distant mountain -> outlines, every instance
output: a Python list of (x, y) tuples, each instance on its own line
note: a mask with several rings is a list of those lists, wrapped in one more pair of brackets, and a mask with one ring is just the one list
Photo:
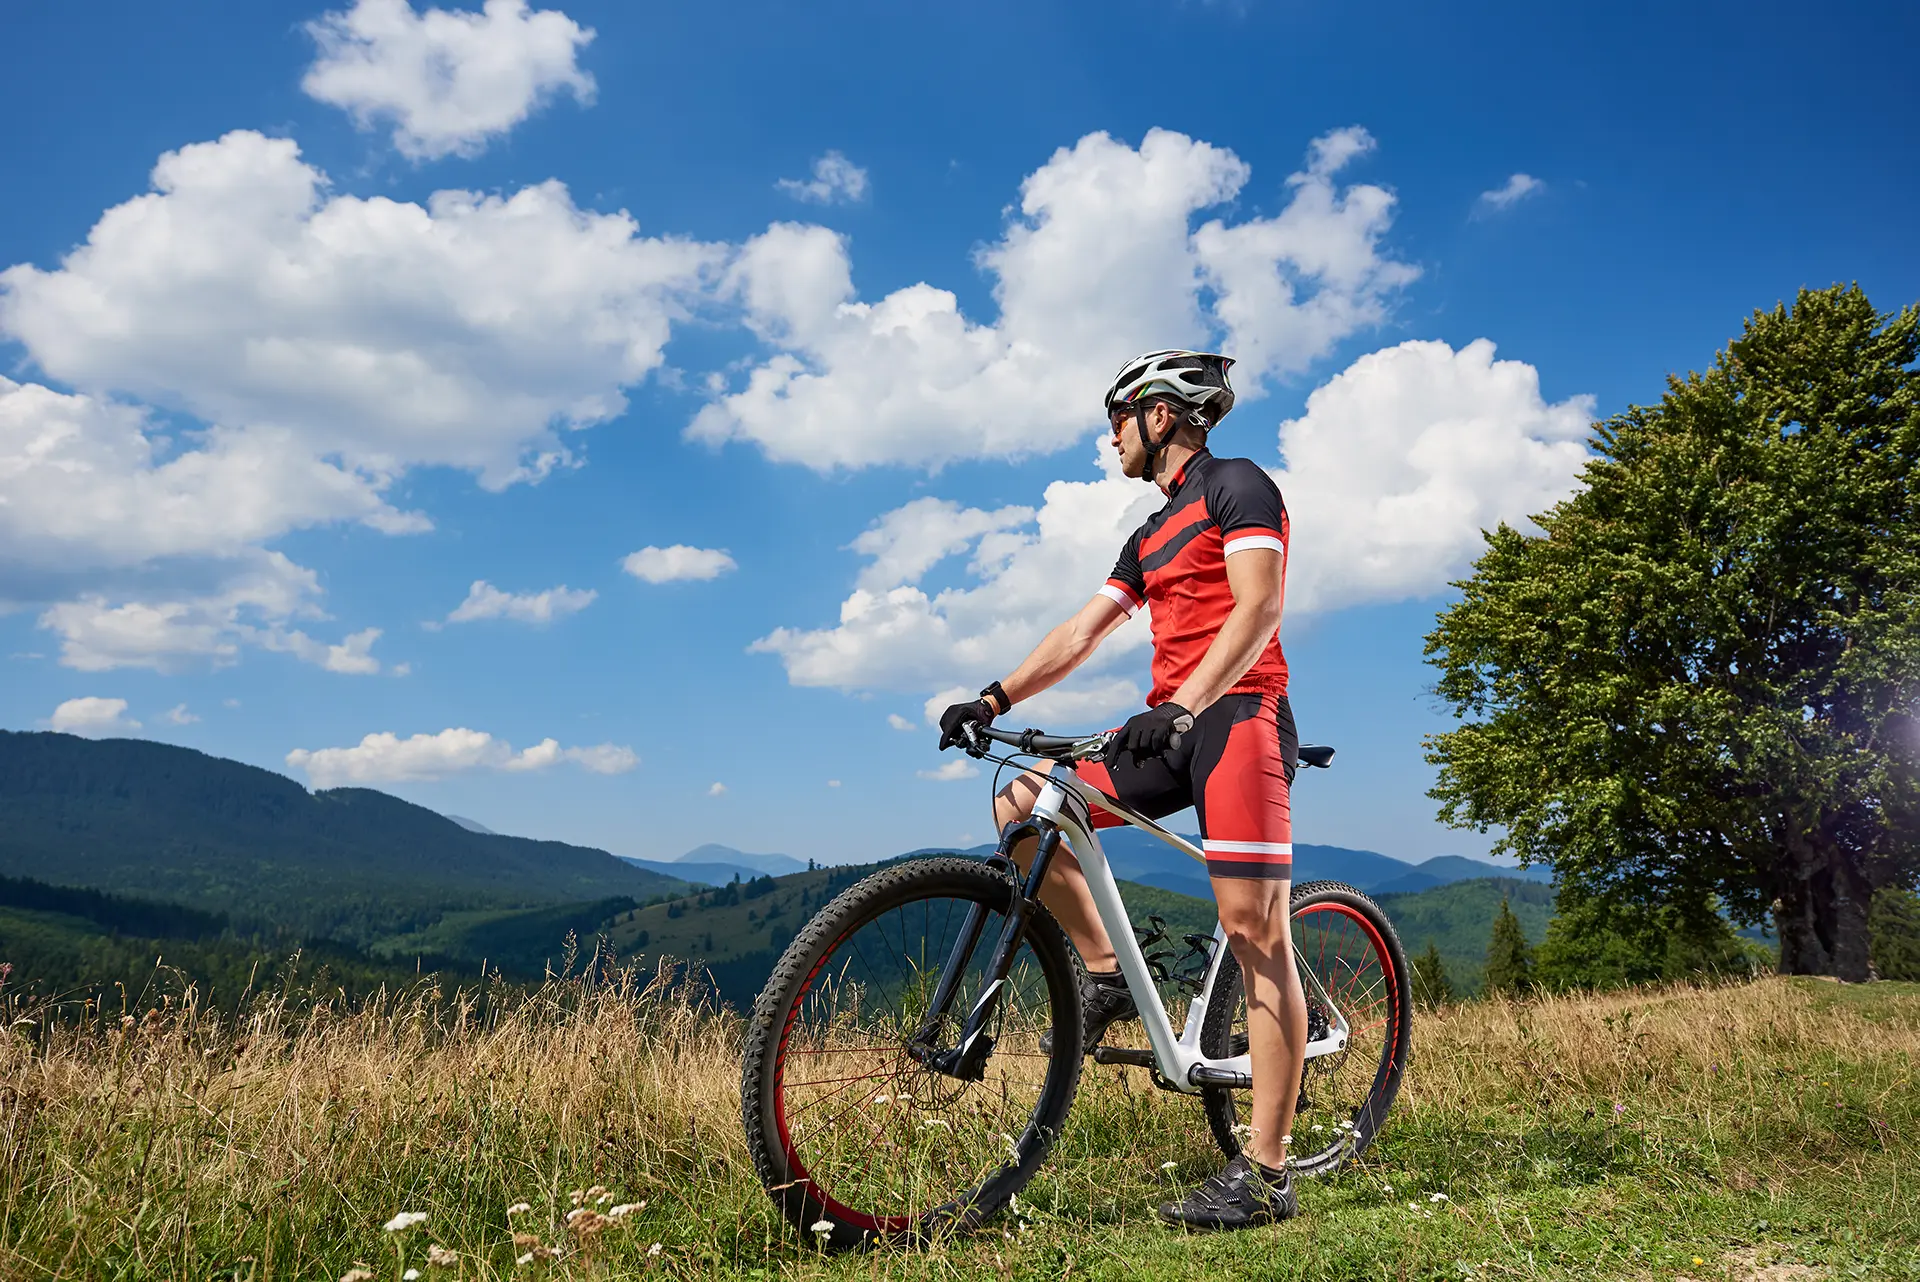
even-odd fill
[(327, 937), (360, 946), (428, 925), (449, 911), (528, 908), (624, 896), (642, 900), (688, 888), (686, 880), (636, 868), (603, 851), (559, 843), (472, 832), (437, 813), (370, 789), (344, 788), (314, 793), (279, 774), (187, 749), (143, 740), (89, 740), (63, 734), (0, 732), (0, 874), (133, 895), (228, 914), (238, 928), (274, 927), (300, 937)]
[(808, 869), (805, 862), (784, 854), (752, 854), (714, 843), (707, 843), (687, 852), (672, 862), (678, 864), (722, 864), (752, 869), (755, 873), (778, 877)]
[(444, 817), (470, 832), (485, 835), (499, 835), (493, 830), (474, 820), (452, 814), (446, 814)]
[(1520, 868), (1495, 865), (1488, 862), (1459, 856), (1437, 856), (1415, 866), (1406, 874), (1365, 888), (1371, 894), (1416, 893), (1438, 886), (1462, 881), (1494, 877), (1550, 885), (1554, 877), (1549, 869), (1538, 867)]
[(740, 864), (667, 861), (652, 861), (630, 856), (618, 856), (624, 861), (636, 867), (661, 875), (679, 878), (698, 885), (720, 886), (736, 879), (746, 881), (763, 874), (748, 866)]
[[(1552, 875), (1540, 869), (1518, 870), (1457, 856), (1439, 856), (1416, 865), (1371, 851), (1296, 842), (1293, 857), (1294, 881), (1332, 880), (1344, 882), (1369, 893), (1409, 893), (1464, 880), (1499, 876), (1546, 883)], [(1140, 829), (1129, 827), (1101, 831), (1101, 842), (1116, 877), (1188, 895), (1211, 899), (1210, 881), (1203, 865)], [(1199, 845), (1198, 835), (1184, 834), (1191, 841)]]

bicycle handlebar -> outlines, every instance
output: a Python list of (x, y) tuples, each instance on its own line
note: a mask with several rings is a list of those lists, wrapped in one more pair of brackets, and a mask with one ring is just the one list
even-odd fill
[(1076, 759), (1097, 755), (1103, 751), (1115, 732), (1109, 731), (1090, 736), (1053, 736), (1033, 729), (1016, 732), (1003, 731), (973, 723), (967, 727), (976, 737), (974, 746), (979, 748), (979, 739), (987, 739), (1013, 747), (1022, 753), (1065, 759)]
[[(1102, 755), (1118, 732), (1111, 730), (1088, 736), (1058, 736), (1031, 729), (1014, 732), (1000, 730), (970, 722), (966, 729), (974, 737), (971, 745), (961, 745), (970, 755), (981, 756), (986, 750), (981, 740), (989, 740), (1015, 748), (1020, 753), (1062, 760), (1077, 760)], [(1335, 754), (1334, 748), (1317, 745), (1301, 745), (1298, 750), (1298, 765), (1314, 768), (1328, 768)], [(1178, 748), (1181, 736), (1175, 735), (1170, 746)]]

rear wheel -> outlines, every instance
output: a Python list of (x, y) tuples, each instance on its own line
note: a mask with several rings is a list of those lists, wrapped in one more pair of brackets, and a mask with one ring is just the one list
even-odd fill
[(984, 925), (932, 1040), (936, 1050), (950, 1049), (986, 986), (984, 973), (1015, 893), (1010, 880), (977, 861), (936, 857), (888, 868), (861, 881), (822, 909), (791, 943), (754, 1006), (744, 1050), (743, 1120), (758, 1173), (790, 1223), (829, 1247), (975, 1226), (994, 1214), (1033, 1176), (1060, 1131), (1077, 1087), (1081, 1060), (1078, 975), (1066, 938), (1052, 916), (1036, 905), (1008, 973), (995, 1020), (985, 1032), (995, 1040), (981, 1080), (967, 1081), (932, 1071), (910, 1049), (971, 909), (980, 908)]
[[(1411, 996), (1405, 956), (1395, 932), (1381, 909), (1362, 892), (1337, 882), (1312, 882), (1292, 888), (1290, 908), (1293, 944), (1307, 999), (1310, 1042), (1324, 1036), (1332, 1017), (1307, 976), (1309, 972), (1348, 1024), (1350, 1037), (1343, 1050), (1306, 1061), (1288, 1166), (1305, 1177), (1330, 1173), (1364, 1150), (1378, 1132), (1394, 1100), (1408, 1059), (1411, 1028)], [(1201, 1033), (1200, 1050), (1210, 1058), (1246, 1053), (1246, 1009), (1241, 969), (1230, 951), (1222, 961)], [(1248, 1129), (1249, 1092), (1212, 1086), (1202, 1091), (1204, 1108), (1215, 1139), (1229, 1157), (1237, 1155)]]

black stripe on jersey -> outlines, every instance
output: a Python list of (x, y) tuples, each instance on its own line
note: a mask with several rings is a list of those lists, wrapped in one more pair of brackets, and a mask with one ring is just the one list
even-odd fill
[(1210, 518), (1197, 521), (1181, 530), (1154, 552), (1141, 560), (1140, 567), (1143, 573), (1159, 569), (1172, 562), (1190, 542), (1204, 532), (1218, 529)]

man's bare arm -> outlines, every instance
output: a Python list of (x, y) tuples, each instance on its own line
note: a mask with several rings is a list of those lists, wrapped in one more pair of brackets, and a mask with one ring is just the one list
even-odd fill
[(1171, 701), (1196, 716), (1216, 701), (1247, 673), (1280, 625), (1284, 598), (1284, 558), (1281, 552), (1266, 548), (1250, 548), (1226, 557), (1226, 575), (1235, 600), (1234, 607), (1195, 671), (1171, 697)]
[(1076, 614), (1052, 630), (1020, 665), (999, 683), (1010, 700), (1016, 704), (1052, 686), (1069, 674), (1089, 657), (1102, 641), (1128, 619), (1126, 611), (1107, 595), (1096, 595)]

